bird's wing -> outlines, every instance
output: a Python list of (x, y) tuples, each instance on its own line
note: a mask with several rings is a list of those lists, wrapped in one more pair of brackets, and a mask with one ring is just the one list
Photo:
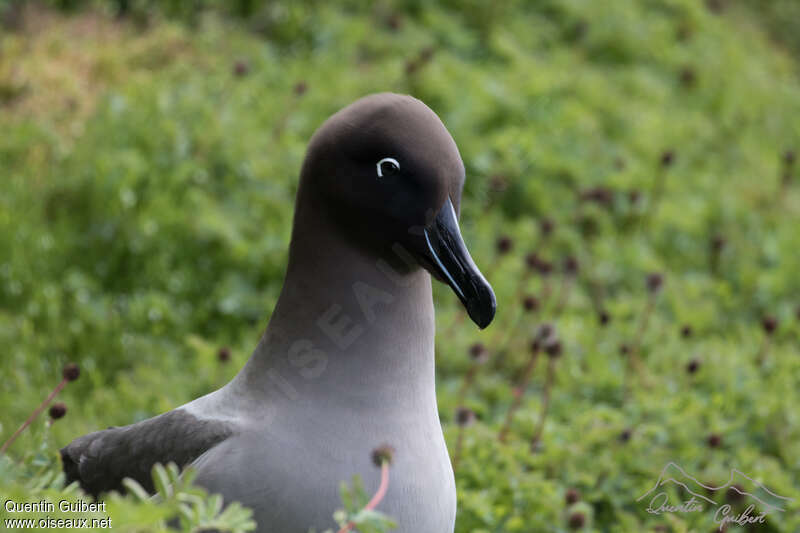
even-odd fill
[(95, 496), (112, 490), (123, 491), (122, 481), (126, 476), (134, 479), (148, 491), (153, 492), (151, 470), (154, 464), (174, 462), (183, 468), (198, 457), (233, 434), (235, 429), (231, 423), (212, 419), (200, 419), (182, 409), (177, 409), (156, 417), (132, 425), (95, 432), (76, 439), (60, 451), (68, 484), (78, 480), (83, 490)]

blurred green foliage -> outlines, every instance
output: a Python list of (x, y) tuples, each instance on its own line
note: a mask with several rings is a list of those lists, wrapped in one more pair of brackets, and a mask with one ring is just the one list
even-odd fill
[[(674, 460), (699, 478), (723, 482), (735, 467), (794, 500), (787, 512), (769, 517), (766, 531), (800, 531), (799, 321), (800, 161), (790, 164), (785, 153), (800, 149), (800, 101), (796, 1), (742, 2), (679, 0), (493, 2), (171, 2), (46, 2), (60, 11), (4, 0), (0, 44), (0, 324), (0, 439), (5, 440), (56, 383), (65, 361), (79, 362), (84, 374), (60, 395), (70, 412), (50, 428), (40, 419), (11, 447), (2, 493), (25, 494), (29, 483), (59, 471), (53, 462), (57, 448), (85, 432), (149, 418), (223, 385), (246, 360), (267, 320), (282, 282), (297, 176), (307, 140), (326, 116), (366, 93), (387, 90), (414, 94), (438, 112), (459, 145), (468, 173), (462, 212), (465, 239), (499, 295), (497, 323), (482, 333), (460, 319), (462, 311), (450, 292), (437, 286), (439, 406), (451, 451), (458, 436), (454, 416), (471, 343), (483, 341), (505, 364), (482, 367), (466, 401), (480, 419), (464, 431), (464, 454), (456, 474), (459, 496), (458, 532), (565, 531), (574, 512), (584, 515), (586, 531), (711, 530), (709, 515), (650, 515), (634, 500), (653, 485), (666, 461)], [(545, 375), (541, 360), (505, 445), (497, 440), (535, 325), (553, 321), (565, 347), (556, 367), (549, 412), (538, 448), (528, 446), (540, 416)], [(644, 276), (658, 270), (666, 279), (642, 336), (637, 338), (649, 297)], [(525, 254), (534, 251), (557, 267), (551, 276), (526, 275)], [(645, 372), (633, 379), (619, 345), (636, 343)], [(543, 307), (535, 314), (520, 315), (523, 294), (539, 296)], [(494, 244), (501, 234), (513, 238), (513, 251), (498, 258)], [(775, 315), (780, 324), (766, 345), (761, 317)], [(566, 257), (576, 257), (580, 271), (572, 282), (561, 273)], [(135, 497), (117, 499), (117, 512), (137, 516)], [(566, 505), (563, 494), (570, 488), (580, 489), (581, 501)], [(223, 345), (233, 353), (227, 364), (217, 357)], [(541, 231), (544, 218), (555, 223), (552, 235)], [(611, 316), (605, 328), (597, 319), (603, 309)], [(707, 445), (711, 433), (721, 436), (720, 446)], [(695, 373), (685, 371), (690, 359), (700, 363)], [(691, 325), (693, 336), (682, 338), (681, 326)]]

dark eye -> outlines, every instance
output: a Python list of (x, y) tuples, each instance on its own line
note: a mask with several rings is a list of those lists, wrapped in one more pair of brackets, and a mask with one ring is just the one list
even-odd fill
[(381, 177), (393, 175), (399, 172), (400, 166), (397, 160), (390, 157), (386, 157), (377, 162), (377, 173), (378, 177)]

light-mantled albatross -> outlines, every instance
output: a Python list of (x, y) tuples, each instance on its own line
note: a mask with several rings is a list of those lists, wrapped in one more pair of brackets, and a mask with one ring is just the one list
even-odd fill
[(303, 533), (335, 527), (331, 514), (340, 507), (339, 484), (359, 474), (367, 487), (377, 487), (380, 474), (372, 463), (370, 451), (386, 442), (396, 450), (389, 489), (378, 509), (396, 519), (399, 533), (446, 533), (454, 531), (456, 496), (453, 473), (437, 411), (434, 369), (434, 313), (430, 274), (450, 285), (477, 326), (484, 328), (493, 320), (496, 304), (492, 289), (473, 262), (462, 239), (457, 222), (465, 170), (454, 140), (436, 114), (420, 101), (409, 96), (386, 93), (366, 96), (331, 116), (313, 135), (301, 170), (287, 270), (282, 291), (265, 332), (245, 367), (225, 387), (159, 416), (128, 426), (100, 431), (78, 438), (61, 450), (66, 477), (94, 495), (120, 489), (123, 477), (133, 478), (151, 491), (150, 471), (153, 464), (172, 462), (197, 469), (197, 483), (231, 501), (239, 501), (253, 509), (260, 533)]

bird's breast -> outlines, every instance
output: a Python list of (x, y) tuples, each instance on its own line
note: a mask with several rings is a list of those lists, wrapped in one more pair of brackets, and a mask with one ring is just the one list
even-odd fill
[(354, 476), (360, 476), (368, 498), (378, 489), (381, 471), (372, 463), (372, 450), (386, 443), (395, 449), (388, 491), (376, 509), (391, 516), (398, 524), (397, 533), (446, 533), (454, 530), (456, 499), (452, 468), (435, 408), (418, 412), (396, 412), (381, 407), (357, 413), (351, 410), (319, 405), (314, 410), (299, 408), (274, 415), (267, 428), (254, 423), (197, 461), (198, 482), (213, 492), (223, 493), (227, 501), (237, 500), (252, 508), (261, 533), (305, 533), (312, 528), (321, 531), (334, 527), (333, 513), (342, 507), (340, 489), (342, 481), (351, 484)]

